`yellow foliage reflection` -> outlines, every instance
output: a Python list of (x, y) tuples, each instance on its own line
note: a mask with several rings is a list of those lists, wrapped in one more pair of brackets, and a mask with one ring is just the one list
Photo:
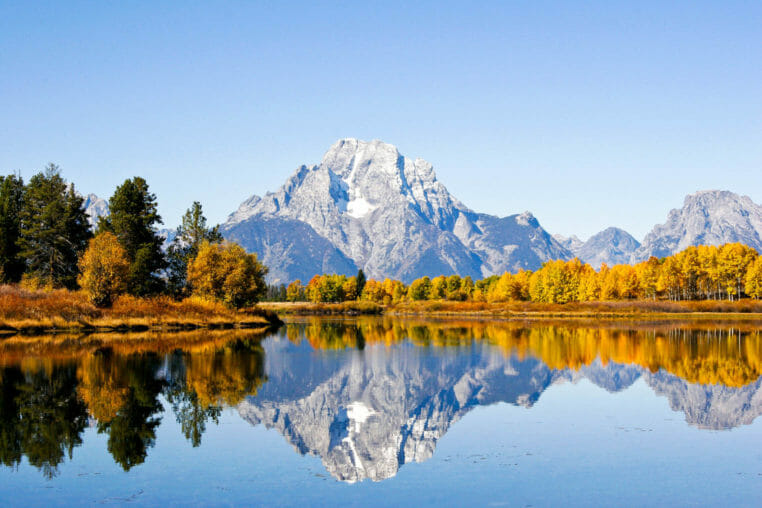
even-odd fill
[(604, 365), (609, 362), (638, 365), (653, 372), (663, 369), (691, 383), (706, 384), (721, 384), (732, 387), (740, 387), (755, 381), (762, 375), (762, 332), (732, 328), (678, 328), (667, 326), (604, 327), (588, 325), (529, 324), (518, 322), (464, 322), (450, 321), (432, 322), (409, 320), (359, 318), (352, 321), (327, 322), (319, 319), (288, 326), (285, 332), (289, 340), (296, 341), (303, 337), (316, 349), (362, 348), (370, 344), (393, 344), (407, 339), (422, 347), (444, 347), (465, 346), (477, 341), (493, 344), (507, 355), (515, 355), (520, 358), (535, 357), (553, 369), (578, 369), (599, 359)]

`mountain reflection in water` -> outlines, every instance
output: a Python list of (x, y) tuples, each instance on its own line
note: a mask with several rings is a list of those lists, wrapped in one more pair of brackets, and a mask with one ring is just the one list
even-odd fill
[(200, 446), (208, 425), (216, 423), (224, 407), (235, 407), (245, 421), (277, 429), (299, 454), (317, 455), (333, 477), (341, 481), (380, 480), (394, 476), (402, 464), (430, 459), (438, 441), (456, 421), (476, 406), (503, 402), (530, 408), (550, 385), (584, 379), (610, 392), (618, 392), (641, 378), (657, 395), (666, 397), (672, 409), (684, 413), (686, 422), (699, 428), (721, 430), (751, 423), (762, 411), (762, 332), (740, 326), (589, 325), (400, 320), (379, 317), (336, 321), (317, 319), (289, 324), (269, 336), (238, 332), (190, 333), (165, 336), (9, 338), (0, 343), (0, 463), (17, 468), (24, 457), (47, 477), (56, 476), (60, 464), (74, 456), (88, 426), (107, 436), (106, 447), (113, 460), (126, 471), (146, 461), (164, 416), (174, 417), (190, 446)]

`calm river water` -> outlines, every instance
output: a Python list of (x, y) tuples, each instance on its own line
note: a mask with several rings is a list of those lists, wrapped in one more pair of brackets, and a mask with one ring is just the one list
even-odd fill
[(113, 337), (6, 339), (0, 341), (0, 504), (23, 506), (114, 504), (173, 505), (513, 505), (761, 505), (762, 493), (762, 331), (737, 324), (588, 324), (403, 320), (384, 317), (340, 320), (312, 319), (292, 322), (271, 334), (219, 332)]

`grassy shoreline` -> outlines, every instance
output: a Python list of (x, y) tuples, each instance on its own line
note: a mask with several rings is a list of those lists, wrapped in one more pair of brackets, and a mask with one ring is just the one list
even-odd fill
[(577, 302), (565, 304), (551, 304), (531, 302), (514, 302), (498, 303), (431, 301), (407, 302), (389, 305), (383, 305), (367, 302), (321, 303), (295, 302), (265, 302), (260, 304), (262, 308), (285, 315), (296, 316), (329, 315), (356, 315), (371, 314), (406, 317), (464, 317), (506, 319), (638, 319), (695, 320), (699, 319), (756, 320), (762, 321), (762, 301), (743, 300), (738, 302), (716, 301), (688, 301), (682, 302), (644, 301)]
[(92, 305), (82, 293), (63, 290), (49, 291), (29, 291), (13, 286), (0, 286), (0, 336), (81, 333), (115, 333), (149, 331), (169, 332), (204, 329), (256, 329), (277, 326), (282, 323), (275, 312), (257, 307), (237, 311), (218, 303), (195, 298), (177, 301), (167, 297), (139, 298), (125, 296), (119, 297), (111, 308), (99, 308)]

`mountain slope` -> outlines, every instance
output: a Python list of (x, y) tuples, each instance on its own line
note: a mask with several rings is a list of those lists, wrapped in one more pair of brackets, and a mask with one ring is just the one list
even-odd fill
[(611, 227), (594, 235), (572, 252), (583, 261), (598, 269), (603, 262), (610, 266), (617, 264), (622, 264), (629, 263), (633, 253), (640, 247), (640, 243), (626, 231), (618, 228)]
[(560, 245), (571, 252), (576, 255), (576, 251), (584, 244), (576, 235), (572, 235), (568, 237), (566, 237), (560, 234), (554, 234), (553, 237)]
[[(412, 160), (401, 155), (394, 146), (378, 141), (365, 142), (353, 139), (345, 139), (333, 144), (319, 165), (300, 167), (279, 190), (261, 197), (253, 196), (242, 203), (222, 227), (223, 236), (240, 243), (249, 250), (259, 252), (271, 271), (271, 282), (283, 282), (324, 272), (351, 273), (358, 267), (374, 278), (392, 277), (407, 282), (425, 275), (456, 274), (477, 277), (525, 268), (538, 268), (543, 261), (554, 258), (569, 258), (571, 254), (545, 231), (529, 213), (501, 218), (474, 212), (454, 198), (437, 179), (431, 164), (421, 159)], [(315, 234), (295, 237), (296, 222), (307, 224)], [(327, 249), (330, 253), (327, 258), (318, 256), (317, 251)], [(269, 235), (263, 234), (261, 223), (268, 223)], [(279, 248), (272, 246), (277, 240)]]
[(93, 230), (97, 227), (98, 220), (102, 217), (108, 216), (110, 212), (109, 204), (107, 200), (101, 198), (96, 195), (91, 193), (86, 196), (85, 199), (84, 205), (88, 218), (88, 222)]
[(693, 245), (718, 245), (731, 242), (741, 242), (762, 252), (762, 207), (753, 202), (750, 198), (727, 191), (710, 190), (699, 192), (686, 196), (683, 208), (670, 210), (666, 223), (654, 227), (647, 235), (642, 244), (631, 257), (634, 262), (645, 260), (650, 256), (662, 257), (673, 254)]

